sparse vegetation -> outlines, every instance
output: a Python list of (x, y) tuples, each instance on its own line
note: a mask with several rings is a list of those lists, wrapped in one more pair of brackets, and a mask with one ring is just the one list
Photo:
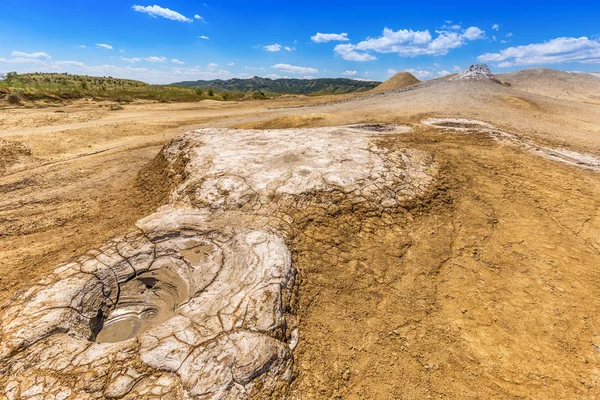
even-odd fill
[(110, 104), (109, 106), (109, 110), (112, 111), (123, 110), (123, 107), (121, 105), (117, 104)]
[(7, 99), (8, 103), (12, 105), (17, 105), (21, 104), (21, 98), (18, 93), (10, 93), (9, 95), (8, 93)]
[(93, 98), (99, 100), (110, 100), (120, 103), (127, 103), (137, 99), (164, 102), (190, 102), (203, 100), (208, 98), (216, 100), (230, 100), (241, 98), (243, 94), (236, 95), (229, 93), (219, 94), (211, 91), (207, 94), (203, 89), (183, 87), (170, 85), (151, 85), (139, 81), (109, 77), (99, 77), (65, 74), (67, 73), (40, 73), (18, 74), (14, 72), (9, 72), (0, 76), (0, 100), (5, 100), (12, 105), (21, 104), (25, 101), (59, 101), (86, 98)]
[(265, 92), (254, 92), (252, 95), (252, 99), (263, 100), (269, 98), (263, 93)]

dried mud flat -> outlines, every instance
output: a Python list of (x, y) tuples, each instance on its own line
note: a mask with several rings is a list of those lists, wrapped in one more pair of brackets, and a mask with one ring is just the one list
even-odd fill
[[(99, 139), (93, 127), (63, 127), (19, 136), (13, 131), (3, 138), (30, 150), (0, 178), (2, 298), (0, 385), (6, 398), (319, 398), (384, 399), (461, 398), (594, 398), (600, 396), (599, 350), (600, 183), (597, 168), (599, 142), (590, 107), (502, 88), (491, 94), (485, 83), (467, 93), (482, 92), (496, 107), (449, 102), (415, 105), (414, 96), (428, 96), (427, 90), (454, 90), (455, 84), (368, 99), (296, 109), (235, 105), (227, 116), (219, 110), (170, 110), (172, 121), (98, 121), (109, 134)], [(533, 102), (546, 121), (523, 117), (525, 109), (503, 100), (507, 95)], [(51, 147), (52, 135), (78, 143), (87, 137), (96, 153), (74, 145), (68, 152)], [(570, 121), (554, 112), (558, 104), (580, 113)], [(256, 124), (267, 130), (234, 130), (209, 128)], [(308, 128), (267, 129), (283, 121)]]

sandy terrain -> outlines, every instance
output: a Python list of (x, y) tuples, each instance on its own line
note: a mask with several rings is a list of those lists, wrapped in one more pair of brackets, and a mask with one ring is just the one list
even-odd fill
[(275, 396), (298, 399), (549, 398), (600, 398), (600, 270), (600, 172), (550, 159), (512, 142), (502, 142), (477, 129), (460, 130), (442, 129), (420, 123), (427, 118), (468, 118), (483, 121), (537, 146), (577, 152), (594, 159), (600, 158), (600, 102), (579, 75), (527, 71), (498, 77), (512, 84), (511, 88), (491, 82), (448, 81), (403, 92), (373, 95), (285, 98), (263, 102), (174, 104), (136, 103), (114, 112), (87, 100), (56, 108), (0, 109), (0, 304), (44, 277), (59, 263), (70, 261), (111, 238), (130, 230), (134, 223), (167, 202), (170, 186), (162, 166), (155, 158), (163, 145), (186, 131), (206, 127), (232, 127), (265, 129), (334, 126), (362, 123), (393, 123), (410, 125), (413, 131), (389, 136), (383, 145), (390, 150), (404, 146), (429, 154), (441, 168), (437, 180), (426, 194), (391, 213), (368, 213), (352, 207), (342, 207), (333, 214), (321, 213), (303, 223), (289, 243), (293, 264), (299, 271), (297, 313), (300, 341), (294, 353), (294, 382)]

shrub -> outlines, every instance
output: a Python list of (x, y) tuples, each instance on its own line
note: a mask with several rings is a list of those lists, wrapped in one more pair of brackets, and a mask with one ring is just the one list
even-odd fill
[(12, 93), (8, 95), (7, 98), (8, 103), (13, 105), (17, 105), (21, 104), (21, 96), (17, 93)]
[(117, 104), (110, 104), (109, 106), (109, 110), (112, 111), (123, 110), (123, 107), (121, 105)]
[(201, 88), (197, 88), (196, 90), (195, 88), (195, 94), (198, 96), (203, 96), (204, 92)]
[(213, 89), (209, 89), (208, 92), (208, 96), (212, 96), (210, 97), (214, 96), (214, 92)]

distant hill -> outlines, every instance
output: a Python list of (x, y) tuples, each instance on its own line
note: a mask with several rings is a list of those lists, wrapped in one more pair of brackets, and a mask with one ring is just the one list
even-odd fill
[(382, 92), (397, 89), (401, 89), (421, 82), (419, 80), (409, 72), (399, 72), (370, 91), (375, 92)]
[(87, 98), (91, 98), (127, 102), (139, 99), (165, 102), (176, 101), (198, 101), (207, 99), (216, 100), (234, 100), (242, 98), (243, 94), (232, 94), (228, 93), (223, 95), (204, 93), (193, 88), (179, 87), (167, 85), (151, 85), (140, 81), (107, 77), (102, 77), (75, 75), (64, 73), (36, 73), (18, 74), (14, 71), (6, 74), (0, 74), (0, 107), (5, 101), (13, 105), (19, 105), (26, 101), (60, 101)]
[(201, 80), (195, 81), (186, 81), (171, 84), (174, 86), (180, 86), (204, 89), (205, 90), (212, 89), (216, 92), (241, 92), (245, 93), (256, 92), (262, 92), (268, 95), (275, 94), (340, 94), (354, 92), (367, 91), (374, 88), (380, 84), (380, 82), (374, 81), (362, 81), (344, 78), (297, 79), (277, 79), (263, 78), (255, 76), (249, 79), (212, 80), (208, 81)]

